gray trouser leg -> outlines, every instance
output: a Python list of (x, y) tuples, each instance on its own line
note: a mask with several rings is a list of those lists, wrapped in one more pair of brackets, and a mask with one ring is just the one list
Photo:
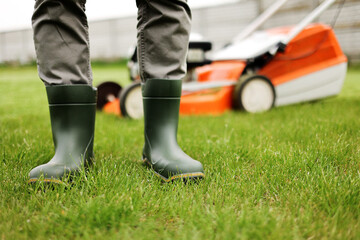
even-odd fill
[(89, 50), (88, 27), (87, 19), (85, 13), (85, 4), (86, 0), (36, 0), (34, 14), (33, 12), (32, 22), (34, 34), (34, 40), (37, 57), (38, 69), (39, 75), (42, 81), (47, 85), (59, 85), (82, 84), (92, 85), (92, 74), (90, 65)]
[(137, 0), (138, 12), (138, 23), (137, 27), (138, 31), (138, 56), (140, 67), (140, 74), (142, 81), (153, 78), (168, 79), (179, 79), (183, 78), (186, 72), (186, 57), (188, 48), (189, 34), (191, 26), (191, 12), (186, 0)]

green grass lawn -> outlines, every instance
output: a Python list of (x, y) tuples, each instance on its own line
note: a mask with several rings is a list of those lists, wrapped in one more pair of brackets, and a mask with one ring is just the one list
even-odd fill
[[(229, 112), (219, 117), (203, 116), (181, 117), (178, 140), (183, 149), (191, 156), (202, 162), (205, 168), (206, 178), (198, 184), (184, 184), (180, 182), (165, 184), (140, 162), (143, 139), (143, 124), (141, 120), (129, 120), (102, 113), (97, 113), (95, 140), (95, 163), (88, 172), (77, 177), (71, 189), (60, 186), (52, 190), (43, 191), (42, 186), (31, 187), (27, 183), (28, 172), (34, 167), (46, 162), (52, 157), (53, 148), (46, 95), (42, 82), (38, 79), (35, 67), (10, 68), (0, 67), (0, 239), (74, 239), (78, 238), (93, 239), (257, 239), (360, 239), (360, 70), (349, 70), (345, 85), (339, 96), (322, 101), (278, 108), (268, 112), (256, 115), (237, 112)], [(128, 78), (125, 68), (99, 66), (94, 68), (95, 85), (104, 80), (111, 80), (126, 83)]]

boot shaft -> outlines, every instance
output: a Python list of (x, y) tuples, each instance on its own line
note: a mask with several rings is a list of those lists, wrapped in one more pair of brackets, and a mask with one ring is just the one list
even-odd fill
[(49, 107), (52, 131), (55, 150), (55, 154), (53, 161), (69, 159), (69, 162), (80, 156), (82, 157), (84, 161), (89, 161), (93, 156), (93, 148), (96, 107), (96, 90), (87, 85), (66, 85), (62, 86), (51, 86), (46, 88), (49, 103)]
[(142, 86), (143, 94), (144, 118), (145, 126), (144, 131), (145, 139), (145, 143), (143, 151), (143, 160), (150, 165), (157, 175), (167, 182), (179, 178), (201, 178), (204, 176), (202, 164), (184, 153), (177, 142), (177, 134), (179, 115), (179, 111), (181, 92), (181, 80), (155, 79), (151, 79), (146, 81)]
[(177, 143), (177, 134), (179, 115), (179, 111), (181, 91), (181, 80), (175, 80), (149, 79), (142, 85), (142, 89), (144, 110), (144, 128), (145, 142), (149, 139), (151, 139), (151, 144), (154, 148), (154, 145), (167, 146), (171, 146)]

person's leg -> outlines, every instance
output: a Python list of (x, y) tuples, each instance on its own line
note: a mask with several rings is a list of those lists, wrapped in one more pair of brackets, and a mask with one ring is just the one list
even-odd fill
[(92, 77), (89, 54), (88, 28), (87, 19), (85, 13), (85, 4), (86, 0), (36, 0), (34, 12), (32, 18), (32, 22), (34, 37), (34, 41), (37, 58), (39, 76), (46, 86), (53, 85), (59, 85), (82, 84), (92, 85)]
[(36, 0), (35, 9), (32, 20), (34, 33), (34, 41), (36, 50), (39, 76), (45, 84), (48, 98), (55, 153), (54, 157), (47, 163), (34, 168), (29, 175), (29, 182), (43, 181), (59, 183), (64, 176), (68, 174), (72, 175), (80, 170), (84, 165), (89, 163), (93, 155), (94, 130), (96, 106), (96, 90), (92, 88), (92, 77), (89, 58), (89, 47), (87, 23), (85, 12), (85, 0)]
[(188, 48), (189, 35), (191, 24), (191, 12), (185, 0), (137, 0), (138, 12), (138, 56), (140, 67), (140, 72), (142, 83), (142, 89), (144, 108), (144, 119), (145, 127), (144, 132), (145, 142), (143, 152), (143, 160), (151, 166), (158, 176), (167, 182), (177, 178), (200, 178), (204, 177), (204, 171), (201, 163), (193, 159), (182, 151), (177, 142), (177, 131), (179, 115), (179, 105), (180, 103), (182, 79), (186, 72), (186, 56)]
[(189, 36), (191, 25), (191, 12), (185, 0), (137, 0), (138, 12), (138, 56), (140, 67), (140, 73), (143, 83), (148, 79), (158, 78), (167, 79), (182, 79), (186, 73), (186, 56), (188, 48)]

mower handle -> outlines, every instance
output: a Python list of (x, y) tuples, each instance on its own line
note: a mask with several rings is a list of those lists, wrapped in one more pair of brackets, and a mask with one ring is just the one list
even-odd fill
[(288, 35), (281, 43), (281, 44), (286, 46), (290, 41), (294, 38), (309, 24), (316, 18), (321, 14), (335, 2), (337, 0), (326, 0), (321, 4), (308, 15), (298, 24), (292, 29)]
[(262, 13), (242, 31), (234, 38), (233, 43), (236, 42), (240, 41), (244, 39), (254, 32), (257, 29), (267, 20), (281, 8), (288, 0), (278, 0), (272, 5)]

